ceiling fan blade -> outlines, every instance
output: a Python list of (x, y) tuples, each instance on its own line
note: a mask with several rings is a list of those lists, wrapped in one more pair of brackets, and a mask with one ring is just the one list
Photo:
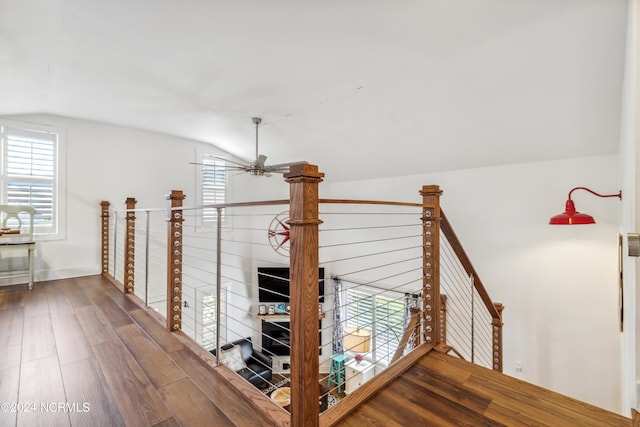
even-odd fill
[(228, 159), (221, 156), (213, 155), (211, 156), (213, 157), (222, 160), (226, 162), (235, 164), (243, 167), (247, 167), (248, 165), (245, 163), (243, 163)]
[[(218, 167), (216, 167), (216, 169), (227, 170), (239, 170), (246, 171), (248, 167), (247, 165), (243, 165), (239, 163), (238, 162), (238, 166), (230, 165), (226, 165)], [(189, 164), (203, 166), (210, 166), (210, 164), (208, 164), (197, 162), (189, 162)]]

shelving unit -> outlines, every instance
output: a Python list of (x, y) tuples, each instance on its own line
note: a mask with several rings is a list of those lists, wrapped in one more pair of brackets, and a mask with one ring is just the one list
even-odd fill
[[(272, 354), (273, 360), (277, 359), (284, 367), (280, 370), (276, 370), (276, 365), (274, 362), (274, 372), (279, 373), (289, 373), (289, 353), (288, 348), (283, 348), (282, 343), (289, 343), (289, 336), (278, 336), (285, 327), (287, 331), (290, 326), (290, 314), (256, 314), (257, 319), (261, 320), (262, 326), (262, 348)], [(320, 312), (318, 321), (319, 339), (319, 344), (318, 352), (322, 355), (322, 319), (325, 318), (325, 314)], [(280, 327), (275, 327), (268, 324), (278, 324), (280, 323), (285, 324)]]

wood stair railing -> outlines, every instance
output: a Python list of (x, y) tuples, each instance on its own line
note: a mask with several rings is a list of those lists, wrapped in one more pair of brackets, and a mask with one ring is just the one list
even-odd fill
[(492, 319), (492, 346), (493, 351), (492, 364), (492, 368), (497, 371), (502, 372), (503, 364), (502, 323), (502, 315), (503, 305), (492, 301), (486, 289), (463, 247), (451, 224), (442, 209), (441, 214), (440, 228), (465, 271), (469, 276), (473, 277), (473, 285)]
[(410, 309), (411, 316), (408, 324), (401, 339), (397, 349), (390, 363), (392, 364), (402, 357), (404, 353), (405, 348), (411, 337), (415, 335), (420, 321), (420, 310), (414, 307)]

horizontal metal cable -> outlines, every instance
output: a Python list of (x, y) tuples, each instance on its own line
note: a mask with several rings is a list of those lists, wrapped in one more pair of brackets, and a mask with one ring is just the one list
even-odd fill
[[(383, 277), (377, 278), (375, 280), (371, 280), (364, 282), (363, 282), (361, 286), (367, 286), (368, 284), (379, 283), (392, 278), (398, 277), (405, 274), (409, 274), (409, 273), (418, 271), (422, 272), (422, 268), (420, 265), (420, 267), (407, 270), (397, 273)], [(341, 273), (339, 277), (343, 277), (346, 275)], [(415, 280), (422, 280), (422, 275), (420, 275), (420, 278)], [(390, 287), (390, 289), (395, 289), (398, 287)], [(348, 272), (347, 275), (349, 274)]]
[(389, 229), (398, 228), (421, 227), (423, 224), (418, 223), (414, 224), (388, 225), (375, 226), (359, 227), (351, 227), (333, 228), (329, 228), (319, 227), (319, 232), (334, 232), (338, 231), (342, 232), (347, 231), (353, 231), (372, 230)]
[(422, 237), (421, 233), (416, 235), (401, 236), (399, 237), (385, 238), (361, 241), (344, 243), (332, 244), (319, 246), (319, 248), (329, 248), (347, 246), (352, 246), (356, 245), (383, 242), (402, 240), (405, 239)]
[(374, 216), (385, 216), (404, 215), (415, 216), (421, 214), (418, 212), (360, 212), (336, 212), (320, 211), (318, 216), (322, 216), (326, 215), (328, 216), (341, 215), (353, 215)]
[(320, 265), (323, 265), (353, 260), (382, 255), (416, 249), (420, 249), (424, 246), (419, 245), (417, 246), (413, 246), (390, 250), (365, 254), (352, 256), (343, 258), (328, 260), (320, 262)]
[[(351, 275), (360, 273), (373, 271), (379, 269), (398, 265), (417, 260), (418, 259), (422, 260), (422, 257), (415, 257), (413, 258), (405, 259), (398, 261), (390, 263), (378, 265), (370, 268), (363, 269), (340, 274), (340, 277), (343, 277)], [(416, 271), (414, 269), (410, 271)]]

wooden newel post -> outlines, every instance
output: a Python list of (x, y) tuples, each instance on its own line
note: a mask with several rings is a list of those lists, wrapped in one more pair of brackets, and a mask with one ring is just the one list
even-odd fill
[(494, 306), (500, 315), (500, 318), (492, 318), (492, 355), (493, 353), (492, 362), (493, 370), (501, 372), (503, 371), (503, 350), (502, 333), (503, 329), (502, 314), (504, 308), (503, 304), (499, 303), (494, 303)]
[(318, 211), (318, 185), (324, 176), (315, 165), (302, 164), (291, 166), (289, 173), (285, 174), (286, 181), (290, 184), (290, 298), (291, 355), (290, 362), (291, 399), (290, 410), (292, 427), (316, 427), (319, 423), (319, 347), (318, 324), (319, 320), (318, 305), (319, 286), (318, 229), (320, 222)]
[(107, 275), (109, 271), (109, 231), (110, 211), (109, 213), (110, 202), (106, 201), (101, 201), (102, 235), (101, 239), (102, 255), (102, 274)]
[(135, 221), (136, 217), (133, 211), (137, 202), (134, 198), (127, 198), (125, 202), (126, 206), (126, 212), (125, 243), (124, 260), (123, 266), (126, 266), (124, 277), (124, 293), (134, 293), (135, 281)]
[(182, 310), (182, 263), (183, 213), (182, 209), (183, 201), (186, 197), (181, 190), (173, 190), (167, 197), (170, 202), (171, 211), (169, 211), (167, 249), (167, 328), (171, 331), (176, 331), (181, 330)]
[(436, 344), (441, 338), (440, 309), (441, 305), (440, 290), (440, 222), (441, 218), (440, 207), (440, 197), (442, 192), (437, 185), (422, 186), (421, 194), (423, 199), (422, 219), (423, 237), (423, 286), (422, 290), (423, 304), (423, 319), (422, 342), (429, 344)]

